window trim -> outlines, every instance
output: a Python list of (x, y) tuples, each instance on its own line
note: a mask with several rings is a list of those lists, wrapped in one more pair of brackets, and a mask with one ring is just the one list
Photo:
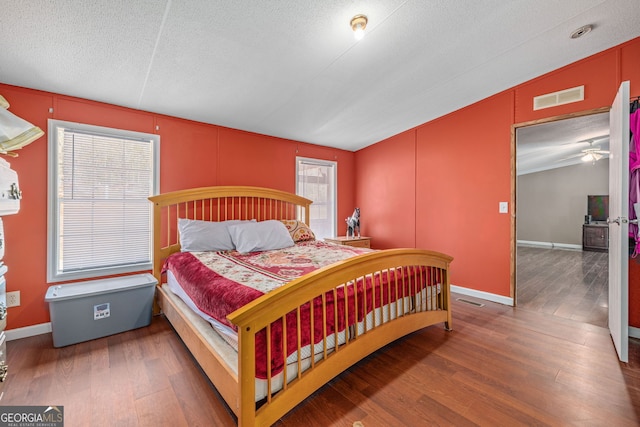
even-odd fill
[[(335, 199), (333, 209), (333, 219), (332, 230), (333, 236), (328, 236), (329, 238), (337, 236), (338, 229), (337, 225), (338, 217), (338, 162), (336, 161), (326, 160), (306, 157), (296, 156), (296, 174), (295, 178), (296, 194), (304, 197), (304, 195), (300, 194), (299, 183), (299, 167), (301, 162), (305, 162), (315, 164), (321, 166), (331, 166), (334, 171), (334, 181), (333, 190)], [(309, 217), (309, 222), (312, 220)]]
[[(149, 262), (136, 263), (117, 267), (110, 267), (88, 268), (80, 271), (68, 272), (60, 272), (57, 267), (58, 259), (58, 205), (56, 196), (58, 180), (58, 147), (57, 134), (60, 127), (69, 128), (114, 137), (149, 140), (152, 145), (152, 159), (153, 163), (152, 178), (152, 195), (158, 195), (160, 186), (160, 136), (156, 134), (145, 133), (133, 131), (59, 120), (49, 119), (48, 124), (47, 146), (48, 153), (47, 164), (48, 168), (47, 181), (47, 282), (58, 282), (72, 280), (103, 277), (109, 275), (152, 270), (153, 256), (151, 249)], [(153, 248), (153, 233), (150, 233), (149, 246)], [(150, 221), (153, 221), (151, 204), (149, 201)]]

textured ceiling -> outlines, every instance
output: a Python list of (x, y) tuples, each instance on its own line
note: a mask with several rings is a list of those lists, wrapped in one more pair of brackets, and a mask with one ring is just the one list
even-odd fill
[[(593, 148), (605, 151), (609, 150), (609, 112), (578, 117), (519, 128), (516, 132), (517, 174), (522, 175), (562, 167), (580, 164), (588, 166), (590, 162), (584, 163), (581, 159), (584, 155), (584, 150)], [(609, 158), (608, 154), (603, 154), (603, 159)]]
[[(640, 13), (637, 0), (429, 0), (271, 0), (90, 0), (0, 0), (0, 82), (58, 93), (290, 139), (351, 150), (357, 150), (540, 75), (640, 35)], [(355, 41), (348, 23), (355, 14), (367, 14), (369, 22), (364, 40)], [(594, 31), (573, 41), (568, 34), (584, 24), (594, 24)]]

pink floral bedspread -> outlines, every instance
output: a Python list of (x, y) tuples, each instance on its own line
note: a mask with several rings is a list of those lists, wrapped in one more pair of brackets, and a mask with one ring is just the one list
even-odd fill
[(227, 315), (263, 295), (281, 286), (294, 279), (320, 268), (351, 257), (371, 251), (370, 249), (331, 244), (319, 241), (305, 241), (283, 249), (242, 254), (235, 251), (211, 252), (182, 252), (171, 255), (165, 262), (164, 271), (171, 270), (179, 283), (200, 310), (222, 323), (235, 328), (227, 319)]

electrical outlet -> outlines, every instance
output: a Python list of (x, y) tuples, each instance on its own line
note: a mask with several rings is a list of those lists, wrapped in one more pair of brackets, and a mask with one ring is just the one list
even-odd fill
[(13, 292), (8, 292), (6, 293), (6, 297), (7, 307), (11, 307), (20, 306), (20, 291), (11, 291)]

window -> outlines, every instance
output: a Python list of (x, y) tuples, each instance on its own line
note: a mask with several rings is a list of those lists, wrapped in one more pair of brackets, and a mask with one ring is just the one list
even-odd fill
[(50, 282), (145, 270), (151, 269), (151, 237), (152, 225), (151, 204), (146, 197), (158, 193), (159, 136), (54, 120), (49, 120), (48, 235), (47, 277)]
[(297, 176), (296, 185), (296, 193), (313, 201), (310, 212), (310, 226), (314, 233), (318, 239), (336, 236), (337, 186), (336, 172), (337, 166), (335, 162), (304, 158), (298, 157), (296, 171)]

